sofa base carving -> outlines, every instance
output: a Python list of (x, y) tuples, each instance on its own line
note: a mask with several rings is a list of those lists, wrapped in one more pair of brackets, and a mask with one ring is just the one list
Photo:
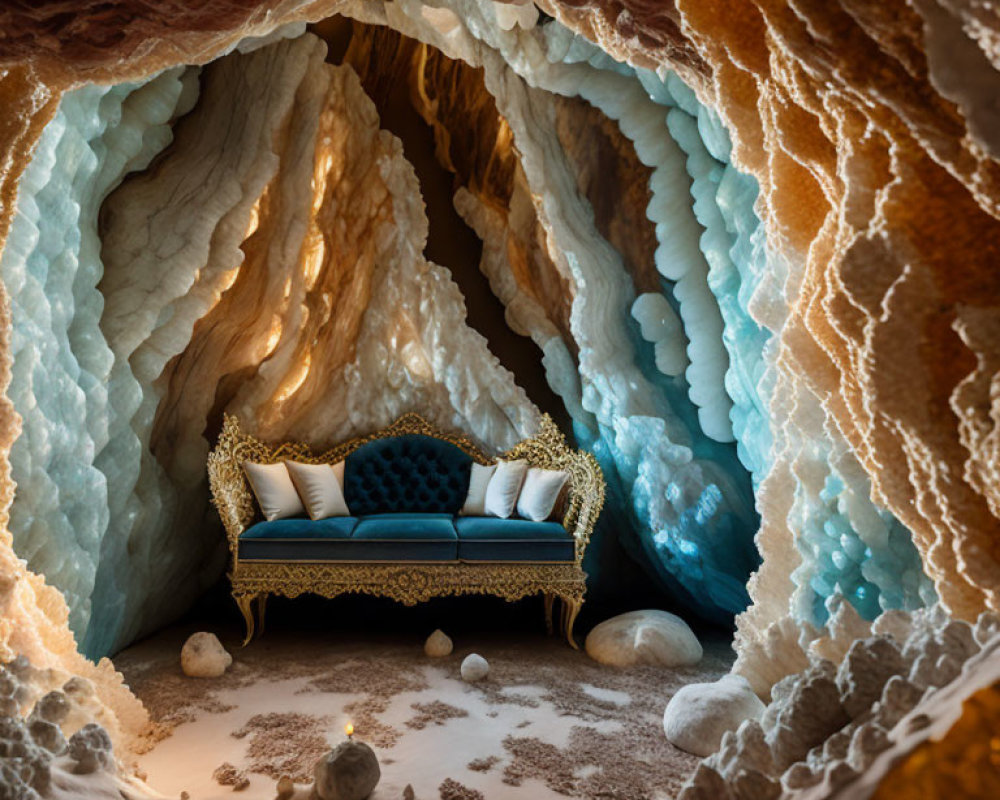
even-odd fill
[(500, 564), (493, 562), (482, 564), (460, 563), (420, 564), (378, 563), (322, 563), (240, 562), (236, 574), (231, 573), (232, 593), (246, 623), (245, 645), (262, 632), (267, 598), (272, 595), (294, 598), (309, 592), (329, 599), (352, 593), (386, 597), (410, 606), (438, 597), (472, 594), (494, 595), (510, 602), (536, 595), (543, 596), (547, 631), (553, 632), (552, 614), (555, 600), (562, 600), (562, 608), (559, 629), (573, 648), (579, 649), (572, 633), (575, 621), (584, 601), (586, 574), (574, 564)]

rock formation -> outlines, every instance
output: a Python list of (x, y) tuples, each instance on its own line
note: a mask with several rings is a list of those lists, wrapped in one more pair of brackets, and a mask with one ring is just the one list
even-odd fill
[(747, 720), (759, 721), (764, 711), (764, 706), (746, 679), (738, 675), (730, 674), (713, 683), (695, 683), (684, 686), (675, 693), (666, 706), (663, 723), (665, 735), (670, 742), (681, 749), (699, 756), (709, 756), (718, 750), (724, 735), (730, 731), (735, 731)]
[(464, 658), (460, 667), (460, 671), (462, 679), (469, 683), (477, 682), (486, 678), (489, 672), (489, 665), (486, 659), (476, 653), (472, 653)]
[(190, 677), (210, 678), (219, 677), (224, 674), (233, 661), (232, 657), (214, 634), (207, 632), (198, 632), (188, 637), (181, 649), (180, 659), (183, 672)]
[[(951, 769), (958, 769), (959, 758), (948, 745), (931, 745), (928, 740), (942, 738), (960, 714), (963, 701), (996, 679), (995, 659), (1000, 643), (997, 615), (983, 613), (974, 625), (950, 618), (939, 605), (912, 613), (890, 612), (868, 627), (866, 638), (854, 638), (845, 651), (822, 636), (811, 643), (807, 669), (780, 680), (771, 691), (772, 700), (759, 719), (750, 719), (723, 736), (719, 751), (702, 762), (681, 795), (681, 800), (724, 796), (739, 800), (755, 800), (760, 797), (868, 798), (891, 769), (924, 775), (916, 749), (940, 747)], [(977, 769), (972, 780), (990, 781), (991, 770), (969, 755), (966, 764)], [(903, 797), (906, 783), (895, 787), (887, 780), (884, 797)], [(975, 714), (970, 726), (980, 732), (988, 722)]]
[(372, 749), (366, 743), (349, 740), (338, 745), (316, 764), (313, 793), (320, 800), (363, 800), (370, 795), (380, 779), (381, 773), (377, 757)]
[(598, 624), (588, 634), (585, 644), (586, 653), (596, 661), (612, 666), (623, 667), (645, 664), (673, 667), (687, 666), (699, 663), (703, 654), (701, 644), (686, 623), (679, 616), (660, 610), (650, 609), (630, 612), (613, 617)]
[(133, 781), (120, 778), (111, 737), (106, 725), (125, 743), (131, 742), (119, 725), (123, 718), (101, 702), (92, 683), (76, 675), (59, 684), (66, 676), (51, 668), (39, 669), (22, 656), (0, 667), (0, 790), (4, 797), (69, 799), (91, 791), (97, 796), (153, 797)]
[(425, 642), (424, 649), (426, 655), (433, 658), (438, 658), (445, 657), (451, 654), (453, 650), (453, 643), (450, 637), (438, 628), (428, 636)]

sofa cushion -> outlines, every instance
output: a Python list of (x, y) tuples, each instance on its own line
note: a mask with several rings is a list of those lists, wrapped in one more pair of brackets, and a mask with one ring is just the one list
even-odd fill
[(262, 513), (267, 521), (299, 516), (305, 512), (305, 508), (284, 463), (266, 464), (244, 461), (243, 468)]
[(528, 467), (526, 460), (507, 461), (498, 459), (495, 471), (488, 484), (484, 502), (484, 514), (501, 518), (509, 518), (513, 513)]
[(292, 561), (342, 559), (342, 545), (349, 540), (358, 521), (356, 517), (334, 517), (318, 520), (299, 517), (256, 523), (239, 536), (238, 558), (245, 560), (288, 560)]
[(346, 459), (344, 479), (345, 499), (352, 513), (360, 516), (394, 512), (455, 514), (462, 507), (467, 495), (472, 458), (459, 448), (447, 442), (425, 435), (409, 434), (375, 440), (360, 447)]
[(362, 517), (352, 535), (351, 546), (357, 560), (376, 560), (399, 561), (411, 560), (434, 561), (452, 561), (457, 559), (457, 536), (452, 516), (447, 514), (411, 513), (377, 514)]
[(343, 484), (344, 462), (340, 461), (335, 464), (311, 464), (285, 460), (285, 466), (310, 518), (316, 520), (331, 517), (342, 517), (351, 516), (343, 495)]
[(511, 561), (572, 562), (575, 558), (575, 540), (558, 522), (539, 522), (517, 519), (503, 519), (492, 517), (458, 517), (455, 522), (458, 538), (458, 559), (469, 561)]
[(562, 490), (569, 478), (569, 472), (536, 468), (532, 467), (528, 469), (517, 503), (517, 513), (522, 518), (534, 521), (545, 521), (551, 516), (557, 500)]

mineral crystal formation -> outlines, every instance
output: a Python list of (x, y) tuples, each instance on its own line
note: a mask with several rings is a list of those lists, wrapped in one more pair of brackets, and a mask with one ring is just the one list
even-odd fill
[[(359, 169), (378, 160), (355, 153), (337, 180), (337, 136), (378, 119), (328, 121), (327, 72), (322, 44), (291, 23), (270, 37), (250, 22), (255, 38), (210, 64), (107, 90), (84, 86), (50, 102), (54, 115), (25, 171), (2, 262), (24, 346), (15, 346), (10, 396), (28, 421), (10, 457), (21, 491), (11, 512), (19, 552), (63, 590), (87, 652), (107, 653), (175, 613), (220, 572), (223, 554), (218, 538), (190, 536), (191, 563), (160, 556), (159, 549), (211, 524), (202, 463), (223, 409), (246, 416), (261, 435), (332, 439), (376, 425), (414, 404), (499, 448), (532, 430), (539, 411), (503, 368), (469, 371), (460, 365), (497, 363), (462, 320), (464, 303), (444, 270), (430, 283), (421, 277), (421, 205), (402, 201), (416, 186), (397, 181), (390, 230), (363, 218), (336, 231), (329, 224), (346, 209), (375, 211), (379, 201)], [(339, 11), (368, 24), (406, 35), (415, 78), (410, 101), (434, 131), (439, 161), (456, 175), (455, 207), (484, 242), (480, 265), (515, 331), (535, 340), (550, 388), (562, 399), (579, 442), (599, 455), (611, 485), (607, 524), (623, 531), (623, 543), (673, 595), (707, 618), (722, 620), (746, 607), (746, 579), (758, 561), (751, 539), (759, 524), (751, 490), (770, 502), (793, 484), (783, 517), (796, 521), (797, 547), (779, 547), (784, 600), (750, 612), (746, 638), (786, 614), (822, 624), (826, 597), (839, 590), (869, 619), (885, 607), (916, 608), (936, 597), (906, 528), (882, 506), (848, 434), (826, 425), (821, 396), (778, 362), (802, 252), (784, 235), (768, 236), (773, 188), (729, 130), (741, 132), (706, 84), (708, 58), (657, 71), (647, 58), (623, 64), (569, 29), (592, 33), (586, 12), (552, 9), (563, 21), (511, 23), (490, 4), (426, 10), (409, 0), (391, 6), (338, 4), (307, 12), (311, 19)], [(442, 97), (456, 79), (468, 83), (464, 63), (479, 69), (480, 119), (498, 131), (494, 139), (468, 142), (466, 109)], [(30, 237), (36, 218), (80, 254), (53, 262)], [(377, 55), (351, 43), (344, 60), (367, 76)], [(60, 157), (74, 136), (96, 155), (81, 168)], [(72, 387), (81, 409), (44, 404), (57, 384)], [(75, 299), (50, 321), (35, 312), (60, 291)], [(85, 201), (79, 215), (38, 211), (75, 195)], [(609, 207), (599, 198), (616, 179), (628, 202)], [(616, 165), (596, 179), (592, 154), (602, 152)], [(766, 544), (783, 524), (765, 513), (761, 542)], [(583, 145), (567, 134), (571, 125), (602, 137)], [(114, 159), (104, 156), (113, 135), (130, 143)], [(364, 367), (391, 359), (385, 383)], [(195, 194), (184, 188), (193, 175), (212, 177)], [(173, 580), (193, 562), (201, 565), (193, 581)], [(596, 38), (613, 57), (624, 54), (604, 33)], [(156, 134), (128, 139), (116, 131), (146, 128)], [(287, 7), (281, 22), (297, 22), (305, 9)], [(285, 298), (266, 315), (261, 303), (279, 294)], [(83, 411), (89, 424), (82, 440), (74, 422)], [(415, 303), (403, 317), (378, 311)], [(46, 283), (18, 285), (33, 269)], [(44, 548), (49, 537), (68, 540), (66, 548)], [(167, 145), (154, 170), (140, 170)], [(640, 175), (647, 190), (625, 190)], [(216, 53), (236, 43), (220, 35)], [(93, 77), (112, 66), (89, 63)]]
[[(930, 745), (930, 738), (939, 739), (955, 722), (967, 697), (996, 681), (996, 657), (1000, 650), (999, 619), (994, 613), (983, 613), (974, 625), (949, 617), (939, 605), (912, 613), (890, 612), (867, 627), (867, 638), (856, 638), (848, 645), (824, 649), (832, 637), (820, 636), (810, 643), (809, 667), (774, 684), (770, 703), (758, 719), (751, 718), (723, 735), (719, 751), (701, 763), (679, 800), (726, 797), (736, 800), (757, 800), (761, 797), (870, 798), (879, 782), (870, 775), (874, 768), (880, 778), (893, 770), (911, 773), (905, 786), (914, 786), (915, 775), (931, 773), (920, 766), (919, 749), (939, 749), (951, 770), (961, 761), (950, 746)], [(971, 786), (991, 781), (992, 769), (967, 756)], [(981, 718), (977, 709), (970, 721), (972, 730), (983, 732), (995, 715)], [(884, 797), (905, 797), (900, 788), (889, 790), (887, 780)], [(967, 797), (990, 796), (973, 791)]]

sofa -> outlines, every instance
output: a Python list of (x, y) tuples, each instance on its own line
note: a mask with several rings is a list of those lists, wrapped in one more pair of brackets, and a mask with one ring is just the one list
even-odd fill
[[(237, 418), (227, 414), (219, 440), (207, 459), (212, 498), (225, 528), (231, 559), (229, 575), (234, 599), (246, 623), (245, 645), (263, 628), (267, 597), (277, 595), (293, 598), (307, 592), (330, 598), (349, 592), (388, 597), (410, 606), (440, 596), (489, 593), (511, 601), (540, 594), (549, 633), (553, 631), (553, 606), (560, 600), (559, 629), (574, 649), (573, 627), (586, 591), (582, 559), (604, 502), (605, 483), (593, 455), (571, 449), (553, 421), (544, 415), (537, 435), (496, 456), (489, 456), (465, 435), (441, 431), (416, 414), (407, 414), (385, 429), (337, 445), (317, 455), (304, 443), (268, 444), (243, 431)], [(566, 473), (565, 487), (550, 518), (540, 520), (463, 514), (474, 464), (499, 464), (498, 459)], [(285, 518), (265, 520), (244, 466), (289, 463), (342, 465), (342, 488), (346, 514), (317, 520), (303, 514)]]

